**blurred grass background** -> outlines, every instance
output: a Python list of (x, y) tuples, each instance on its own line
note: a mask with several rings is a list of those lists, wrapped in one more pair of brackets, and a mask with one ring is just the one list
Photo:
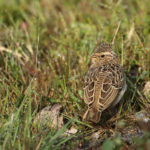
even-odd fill
[[(63, 0), (5, 0), (0, 2), (0, 149), (54, 149), (63, 149), (62, 144), (65, 149), (73, 149), (78, 142), (74, 140), (68, 143), (73, 137), (66, 138), (60, 135), (72, 124), (78, 129), (78, 133), (75, 138), (85, 133), (89, 128), (86, 124), (82, 123), (82, 116), (86, 109), (83, 99), (83, 83), (89, 60), (89, 56), (98, 40), (108, 43), (111, 43), (119, 22), (121, 22), (119, 31), (115, 39), (114, 50), (117, 54), (121, 63), (124, 67), (127, 78), (128, 88), (123, 102), (118, 112), (114, 117), (121, 118), (129, 115), (134, 112), (149, 108), (150, 99), (144, 97), (142, 92), (145, 83), (150, 80), (150, 5), (149, 0), (138, 1), (138, 0)], [(43, 131), (32, 132), (32, 120), (38, 112), (45, 107), (59, 102), (63, 107), (63, 113), (68, 123), (61, 130), (50, 129), (46, 135)], [(112, 141), (107, 140), (102, 148), (104, 149), (107, 142), (111, 147)], [(124, 146), (121, 142), (119, 149)]]

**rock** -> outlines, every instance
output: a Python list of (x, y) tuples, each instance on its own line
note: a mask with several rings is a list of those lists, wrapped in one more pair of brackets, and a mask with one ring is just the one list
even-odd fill
[(150, 120), (149, 116), (150, 117), (148, 114), (148, 112), (146, 111), (141, 111), (136, 113), (135, 112), (135, 117), (136, 121), (142, 121), (146, 123), (148, 123)]
[(52, 106), (48, 106), (42, 109), (35, 117), (33, 123), (33, 128), (39, 127), (43, 129), (48, 128), (55, 128), (60, 129), (64, 124), (63, 120), (63, 116), (60, 115), (60, 110), (61, 112), (62, 106), (60, 104), (56, 104)]
[(150, 81), (146, 82), (146, 83), (143, 90), (144, 95), (148, 98), (150, 98)]
[(78, 130), (73, 126), (63, 134), (69, 136), (77, 133)]

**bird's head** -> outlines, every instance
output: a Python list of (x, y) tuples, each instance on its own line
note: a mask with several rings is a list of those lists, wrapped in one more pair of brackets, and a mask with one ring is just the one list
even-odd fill
[(116, 54), (113, 52), (112, 45), (108, 44), (101, 44), (97, 46), (96, 47), (93, 52), (93, 54), (91, 56), (91, 64), (94, 65), (102, 65), (112, 61), (116, 58)]

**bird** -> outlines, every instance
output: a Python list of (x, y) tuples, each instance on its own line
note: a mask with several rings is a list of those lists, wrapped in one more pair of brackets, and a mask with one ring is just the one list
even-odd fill
[(87, 110), (84, 114), (83, 116), (83, 120), (87, 120), (96, 123), (100, 122), (102, 112), (108, 108), (111, 108), (116, 106), (122, 98), (127, 88), (126, 79), (124, 71), (122, 66), (121, 66), (116, 54), (113, 49), (113, 45), (112, 44), (108, 44), (104, 43), (106, 44), (98, 44), (94, 49), (92, 54), (90, 58), (90, 64), (87, 72), (85, 76), (84, 87), (84, 103), (88, 105), (88, 109)]

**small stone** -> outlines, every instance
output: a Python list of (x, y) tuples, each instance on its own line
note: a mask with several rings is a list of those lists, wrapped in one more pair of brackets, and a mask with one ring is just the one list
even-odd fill
[(63, 120), (63, 116), (60, 116), (60, 112), (62, 108), (63, 107), (59, 104), (56, 104), (52, 106), (48, 106), (42, 109), (35, 117), (33, 123), (33, 127), (41, 127), (45, 129), (46, 128), (56, 128), (60, 129), (64, 124)]
[(69, 136), (73, 134), (76, 134), (78, 130), (77, 130), (73, 125), (70, 129), (65, 132), (66, 133), (64, 134)]
[(150, 119), (147, 112), (145, 111), (141, 111), (136, 113), (135, 112), (135, 117), (137, 121), (139, 121), (148, 122)]
[(143, 90), (144, 95), (148, 98), (150, 98), (150, 81), (146, 82), (146, 83)]

